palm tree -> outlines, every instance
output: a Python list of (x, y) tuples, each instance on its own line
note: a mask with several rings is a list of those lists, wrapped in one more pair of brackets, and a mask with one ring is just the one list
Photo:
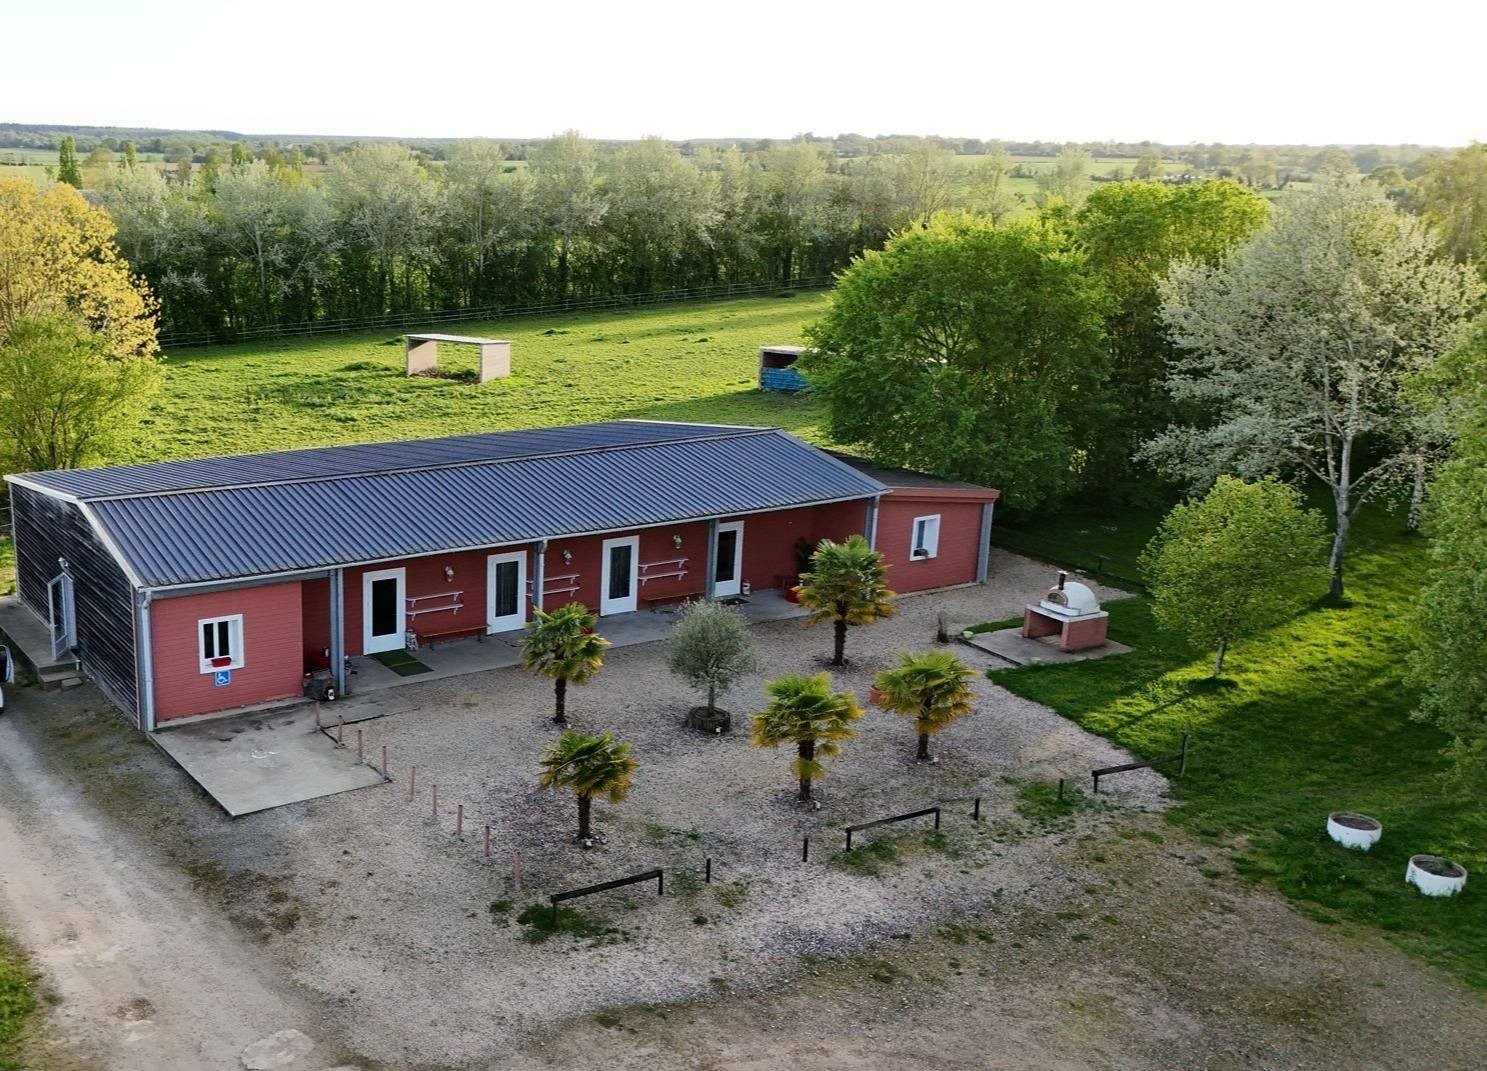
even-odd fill
[(892, 600), (895, 594), (885, 586), (886, 565), (882, 555), (873, 549), (861, 535), (853, 535), (840, 544), (823, 539), (811, 557), (810, 570), (801, 575), (801, 584), (795, 589), (800, 604), (812, 610), (810, 624), (833, 621), (835, 634), (832, 666), (845, 665), (844, 651), (847, 627), (869, 623), (891, 615), (894, 611)]
[(586, 734), (570, 730), (562, 733), (557, 741), (546, 750), (541, 761), (540, 787), (547, 789), (568, 789), (574, 792), (578, 800), (579, 840), (591, 838), (591, 805), (594, 796), (607, 796), (611, 803), (619, 803), (625, 798), (638, 765), (631, 755), (629, 743), (616, 743), (609, 734)]
[(566, 725), (566, 692), (569, 683), (586, 684), (603, 665), (603, 652), (610, 642), (594, 632), (598, 618), (582, 604), (574, 602), (549, 613), (535, 607), (522, 642), (522, 659), (524, 667), (552, 679), (555, 687), (555, 724)]
[(874, 686), (878, 693), (878, 705), (884, 709), (913, 719), (918, 736), (916, 760), (929, 761), (929, 737), (972, 710), (971, 669), (950, 652), (931, 651), (919, 654), (902, 653), (898, 667), (878, 673)]
[(855, 697), (849, 692), (831, 692), (831, 676), (824, 672), (815, 676), (789, 675), (776, 679), (764, 687), (771, 700), (767, 709), (753, 716), (752, 743), (757, 746), (774, 748), (785, 742), (796, 744), (797, 757), (792, 767), (799, 779), (799, 801), (808, 803), (812, 797), (812, 781), (825, 773), (819, 759), (838, 755), (841, 742), (856, 736), (851, 723), (864, 714)]

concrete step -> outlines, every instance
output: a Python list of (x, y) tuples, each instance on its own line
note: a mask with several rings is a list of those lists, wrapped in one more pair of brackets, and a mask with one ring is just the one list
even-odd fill
[(55, 690), (66, 689), (79, 686), (86, 681), (86, 674), (80, 669), (70, 665), (51, 667), (37, 674), (37, 682), (43, 690)]

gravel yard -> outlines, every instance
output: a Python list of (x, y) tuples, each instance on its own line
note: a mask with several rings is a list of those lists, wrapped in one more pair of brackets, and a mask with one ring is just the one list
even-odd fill
[[(271, 942), (300, 983), (344, 1008), (355, 1045), (377, 1061), (452, 1064), (488, 1059), (515, 1040), (572, 1016), (626, 1003), (687, 1000), (722, 986), (761, 986), (798, 969), (803, 956), (863, 947), (982, 901), (1066, 880), (1048, 861), (1049, 847), (1132, 809), (1160, 808), (1165, 781), (1149, 771), (1124, 777), (1102, 805), (1051, 823), (1016, 814), (1018, 787), (1122, 760), (1124, 755), (1045, 710), (977, 680), (977, 711), (936, 737), (934, 766), (912, 762), (913, 734), (905, 720), (872, 708), (819, 785), (819, 811), (796, 806), (789, 754), (751, 747), (745, 725), (767, 676), (822, 669), (830, 631), (790, 620), (756, 628), (765, 670), (724, 699), (737, 715), (733, 734), (713, 738), (684, 729), (680, 720), (697, 698), (667, 671), (660, 644), (614, 649), (597, 680), (570, 693), (570, 716), (576, 728), (605, 730), (632, 744), (641, 769), (625, 803), (595, 805), (603, 845), (586, 850), (573, 844), (574, 798), (535, 789), (537, 757), (552, 738), (550, 683), (513, 669), (400, 688), (401, 713), (362, 723), (370, 755), (388, 746), (395, 783), (243, 820), (231, 827), (263, 846), (253, 869), (270, 876), (281, 909), (263, 915), (266, 930), (293, 926), (292, 939)], [(838, 684), (865, 699), (872, 679), (899, 651), (932, 644), (936, 612), (947, 611), (954, 627), (1006, 617), (1049, 584), (1047, 567), (999, 555), (992, 585), (906, 598), (891, 620), (853, 630)], [(666, 868), (670, 888), (658, 901), (652, 884), (606, 893), (572, 905), (601, 932), (534, 943), (515, 915), (550, 892), (658, 867)], [(841, 826), (944, 802), (942, 836), (928, 835), (928, 819), (867, 836), (893, 845), (843, 865)], [(485, 824), (492, 828), (493, 860), (481, 859)], [(984, 796), (981, 824), (970, 821), (971, 797)], [(523, 859), (524, 888), (512, 887), (516, 853)], [(456, 806), (464, 804), (465, 837), (454, 835)], [(406, 769), (418, 765), (415, 796), (409, 801)], [(802, 836), (812, 837), (812, 861), (800, 862)], [(978, 669), (988, 661), (970, 648), (957, 648)], [(701, 882), (706, 857), (714, 859), (713, 886)], [(432, 815), (433, 785), (439, 785), (440, 814)]]

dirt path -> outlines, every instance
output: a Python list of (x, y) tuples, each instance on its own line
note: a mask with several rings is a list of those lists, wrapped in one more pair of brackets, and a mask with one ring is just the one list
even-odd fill
[[(21, 715), (20, 705), (0, 722), (0, 917), (33, 957), (59, 1001), (46, 1032), (57, 1044), (45, 1058), (54, 1066), (131, 1071), (204, 1071), (242, 1067), (239, 1056), (248, 1044), (288, 1027), (311, 1033), (305, 1006), (286, 986), (273, 980), (257, 951), (244, 944), (226, 920), (206, 907), (179, 875), (152, 862), (85, 802), (76, 786), (47, 769), (16, 722)], [(287, 1064), (292, 1069), (328, 1066), (333, 1059)]]

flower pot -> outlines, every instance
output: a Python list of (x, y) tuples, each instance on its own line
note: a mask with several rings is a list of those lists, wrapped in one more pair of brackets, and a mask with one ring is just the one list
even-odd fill
[(869, 691), (869, 703), (875, 706), (881, 706), (883, 696), (881, 690), (874, 685)]
[(1382, 826), (1379, 821), (1371, 817), (1348, 811), (1335, 811), (1328, 816), (1326, 828), (1330, 838), (1346, 848), (1367, 851), (1379, 840), (1382, 834)]
[(1451, 896), (1460, 892), (1466, 883), (1467, 870), (1460, 865), (1436, 856), (1425, 854), (1418, 854), (1411, 857), (1407, 866), (1405, 878), (1406, 882), (1413, 885), (1424, 895), (1435, 897)]

